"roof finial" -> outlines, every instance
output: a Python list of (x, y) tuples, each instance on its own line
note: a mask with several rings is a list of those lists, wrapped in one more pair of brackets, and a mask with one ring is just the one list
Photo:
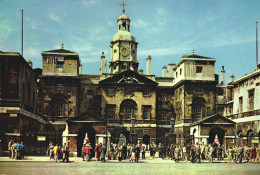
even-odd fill
[(122, 6), (123, 6), (123, 14), (125, 12), (125, 8), (124, 8), (126, 4), (123, 2), (123, 3), (119, 5)]
[(61, 49), (64, 49), (64, 44), (62, 42)]
[(195, 52), (194, 51), (196, 50), (192, 49), (192, 54), (194, 55)]

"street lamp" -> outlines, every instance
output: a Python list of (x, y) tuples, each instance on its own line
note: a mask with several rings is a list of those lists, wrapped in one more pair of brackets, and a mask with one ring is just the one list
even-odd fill
[(136, 144), (136, 135), (137, 135), (135, 130), (135, 126), (134, 126), (136, 122), (135, 116), (134, 118), (132, 115), (131, 121), (132, 127), (130, 129), (130, 139), (132, 144)]

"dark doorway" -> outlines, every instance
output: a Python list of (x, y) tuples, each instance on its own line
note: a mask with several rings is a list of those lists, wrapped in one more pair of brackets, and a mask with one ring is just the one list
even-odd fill
[(147, 134), (146, 133), (143, 137), (143, 143), (146, 145), (150, 144), (150, 136)]
[(217, 135), (219, 142), (221, 145), (223, 144), (225, 132), (223, 129), (216, 127), (212, 129), (211, 129), (209, 133), (209, 143), (212, 143), (210, 144), (214, 143), (214, 142), (216, 135)]
[(86, 135), (86, 132), (91, 146), (92, 147), (91, 152), (92, 153), (91, 156), (93, 157), (95, 153), (94, 154), (95, 144), (95, 137), (96, 133), (93, 127), (89, 125), (84, 125), (86, 126), (81, 127), (78, 132), (77, 141), (77, 153), (78, 157), (81, 157), (83, 142)]

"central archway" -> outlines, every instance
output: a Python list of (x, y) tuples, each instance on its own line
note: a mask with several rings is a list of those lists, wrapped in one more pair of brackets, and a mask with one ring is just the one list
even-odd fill
[(214, 141), (217, 134), (218, 139), (220, 144), (222, 145), (224, 140), (225, 132), (224, 130), (218, 127), (214, 127), (216, 128), (211, 129), (209, 133), (209, 143), (212, 143), (210, 144), (214, 143)]
[(143, 136), (143, 143), (146, 145), (150, 144), (150, 135), (146, 134)]
[(91, 151), (92, 155), (91, 153), (92, 158), (94, 155), (95, 143), (95, 139), (96, 133), (94, 129), (91, 125), (86, 125), (82, 127), (78, 130), (77, 143), (77, 153), (78, 157), (81, 157), (83, 143), (86, 136), (86, 134), (88, 138), (91, 146), (92, 147)]

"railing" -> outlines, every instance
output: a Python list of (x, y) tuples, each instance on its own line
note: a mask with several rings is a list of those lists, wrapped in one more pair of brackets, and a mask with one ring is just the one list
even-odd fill
[(29, 105), (24, 103), (19, 100), (7, 99), (3, 99), (1, 100), (0, 101), (0, 106), (3, 107), (18, 107), (34, 114), (46, 121), (47, 119), (43, 114), (39, 113), (36, 109)]
[(256, 109), (258, 110), (253, 110), (240, 113), (229, 115), (226, 116), (227, 118), (234, 119), (242, 118), (251, 116), (260, 115), (260, 109)]

